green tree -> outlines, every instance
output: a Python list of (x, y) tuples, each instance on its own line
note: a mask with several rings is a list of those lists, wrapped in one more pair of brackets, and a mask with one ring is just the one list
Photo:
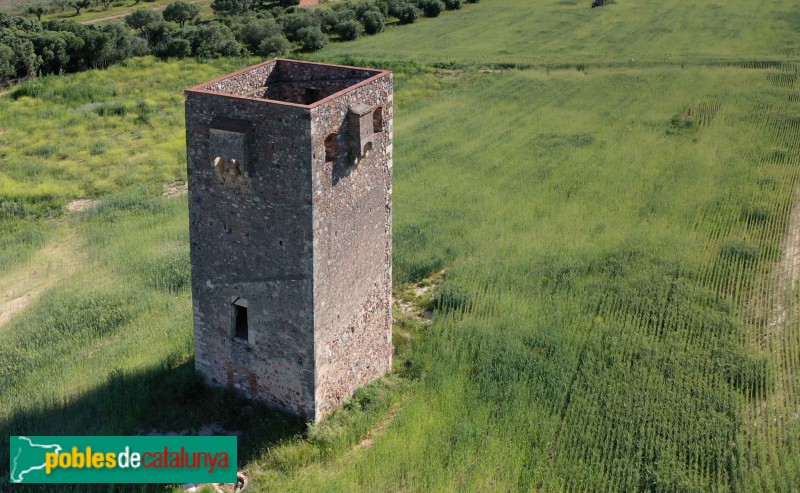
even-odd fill
[(220, 14), (226, 14), (230, 15), (241, 14), (248, 11), (252, 6), (252, 0), (215, 0), (210, 4), (215, 13)]
[(65, 11), (67, 6), (69, 6), (69, 1), (67, 0), (52, 0), (52, 5), (59, 8), (61, 12)]
[(16, 74), (14, 63), (14, 51), (8, 46), (4, 44), (0, 44), (0, 81), (12, 79)]
[(194, 27), (187, 32), (185, 36), (190, 42), (192, 47), (192, 56), (200, 58), (211, 58), (240, 56), (242, 53), (242, 47), (236, 40), (234, 35), (230, 28), (220, 22), (216, 22), (205, 25)]
[(297, 32), (297, 36), (303, 50), (308, 51), (317, 51), (323, 48), (328, 42), (328, 38), (321, 30), (318, 26), (313, 26), (309, 27), (304, 27)]
[(186, 22), (197, 18), (200, 12), (200, 7), (195, 4), (189, 3), (182, 0), (178, 0), (171, 3), (163, 10), (163, 18), (168, 21), (177, 22), (182, 29)]
[(281, 25), (284, 33), (288, 40), (295, 42), (300, 42), (300, 30), (307, 28), (315, 28), (319, 29), (318, 19), (310, 14), (304, 9), (299, 10), (301, 11), (291, 13), (284, 16), (279, 19)]
[(138, 9), (125, 17), (125, 23), (133, 29), (138, 29), (141, 33), (145, 34), (145, 26), (152, 23), (162, 21), (163, 17), (159, 12), (149, 9)]
[(371, 10), (364, 13), (361, 19), (366, 33), (370, 35), (376, 34), (380, 32), (384, 29), (386, 22), (385, 17), (381, 11)]
[(421, 12), (414, 6), (406, 1), (398, 0), (394, 0), (389, 7), (389, 14), (399, 20), (400, 24), (409, 24), (414, 23), (418, 18)]
[(103, 6), (105, 11), (106, 10), (107, 10), (115, 0), (100, 0), (100, 2)]
[(462, 8), (462, 0), (444, 0), (444, 4), (446, 9), (449, 10), (457, 10)]
[(253, 53), (257, 53), (262, 40), (279, 36), (285, 39), (282, 31), (280, 27), (272, 18), (262, 19), (253, 18), (244, 23), (239, 32), (239, 40)]
[(336, 32), (342, 40), (353, 40), (357, 38), (364, 30), (363, 25), (358, 21), (354, 19), (345, 20), (336, 25)]
[(69, 6), (76, 10), (76, 16), (80, 15), (81, 9), (87, 8), (91, 6), (91, 0), (74, 0), (69, 2)]
[(282, 34), (264, 38), (259, 45), (256, 52), (259, 56), (268, 57), (273, 57), (282, 56), (288, 54), (290, 50), (290, 43)]
[(32, 15), (35, 15), (40, 22), (42, 17), (46, 12), (47, 14), (47, 10), (43, 5), (39, 4), (40, 5), (34, 5), (27, 8), (27, 12)]
[(444, 4), (439, 0), (418, 0), (418, 4), (419, 8), (423, 11), (426, 17), (437, 17), (444, 9)]

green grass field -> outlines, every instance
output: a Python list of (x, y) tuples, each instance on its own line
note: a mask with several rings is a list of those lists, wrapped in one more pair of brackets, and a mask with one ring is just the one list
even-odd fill
[[(786, 492), (800, 489), (800, 306), (795, 260), (800, 224), (800, 106), (797, 20), (791, 2), (635, 2), (627, 0), (593, 11), (584, 3), (537, 0), (485, 0), (462, 10), (351, 43), (333, 44), (314, 58), (382, 66), (395, 71), (394, 279), (399, 297), (408, 285), (447, 269), (433, 303), (434, 323), (425, 326), (397, 312), (397, 349), (395, 375), (365, 389), (343, 411), (304, 433), (301, 424), (254, 406), (230, 412), (235, 397), (204, 388), (193, 378), (186, 199), (161, 197), (163, 185), (184, 180), (182, 89), (253, 62), (238, 59), (207, 64), (138, 59), (107, 70), (39, 80), (13, 89), (0, 104), (0, 274), (0, 299), (29, 276), (35, 298), (0, 327), (0, 429), (3, 434), (143, 433), (153, 429), (195, 429), (211, 421), (243, 434), (244, 466), (256, 491)], [(63, 213), (68, 201), (86, 196), (100, 201), (82, 213)], [(0, 464), (5, 464), (7, 446), (0, 442)]]

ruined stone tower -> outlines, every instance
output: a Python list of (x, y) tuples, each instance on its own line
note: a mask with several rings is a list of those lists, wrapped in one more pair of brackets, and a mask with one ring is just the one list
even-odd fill
[(213, 385), (226, 386), (287, 411), (318, 421), (333, 411), (358, 388), (386, 373), (391, 367), (391, 201), (393, 88), (391, 72), (369, 69), (275, 59), (186, 90), (186, 115), (192, 279), (196, 368)]

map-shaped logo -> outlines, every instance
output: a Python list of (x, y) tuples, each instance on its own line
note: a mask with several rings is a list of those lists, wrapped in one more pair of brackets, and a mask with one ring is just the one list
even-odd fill
[(34, 471), (40, 470), (44, 470), (46, 466), (45, 459), (45, 453), (60, 453), (62, 449), (60, 445), (56, 444), (40, 444), (32, 442), (29, 438), (22, 436), (12, 436), (10, 446), (12, 460), (11, 461), (11, 470), (10, 479), (12, 483), (20, 483), (24, 481), (26, 475)]

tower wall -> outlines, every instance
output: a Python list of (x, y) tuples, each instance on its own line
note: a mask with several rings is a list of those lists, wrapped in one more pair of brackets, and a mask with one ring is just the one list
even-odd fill
[[(325, 416), (337, 408), (360, 387), (378, 378), (390, 370), (392, 353), (391, 334), (391, 245), (392, 237), (391, 198), (393, 93), (391, 73), (386, 76), (312, 109), (314, 270), (316, 390), (316, 415)], [(373, 111), (380, 111), (381, 128), (368, 134), (361, 132), (365, 139), (371, 139), (372, 148), (366, 158), (356, 155), (361, 140), (354, 137), (362, 130), (350, 108), (370, 108), (364, 118), (372, 129)], [(325, 139), (335, 133), (338, 140), (338, 152), (335, 159), (326, 162)]]
[[(187, 93), (186, 107), (193, 307), (194, 312), (196, 368), (211, 384), (232, 387), (250, 397), (261, 399), (279, 408), (312, 418), (314, 413), (312, 206), (310, 162), (311, 156), (310, 122), (308, 110), (291, 106), (271, 105), (217, 95)], [(248, 342), (235, 339), (231, 304), (237, 296), (247, 300), (250, 333)], [(223, 157), (225, 169), (221, 171), (214, 162), (217, 157)], [(231, 165), (234, 158), (239, 165), (238, 176)]]
[[(186, 115), (193, 306), (195, 331), (196, 368), (211, 385), (225, 386), (284, 410), (318, 420), (330, 414), (359, 387), (385, 374), (391, 367), (391, 206), (392, 76), (389, 72), (275, 59), (186, 91)], [(243, 332), (240, 314), (246, 313)]]

